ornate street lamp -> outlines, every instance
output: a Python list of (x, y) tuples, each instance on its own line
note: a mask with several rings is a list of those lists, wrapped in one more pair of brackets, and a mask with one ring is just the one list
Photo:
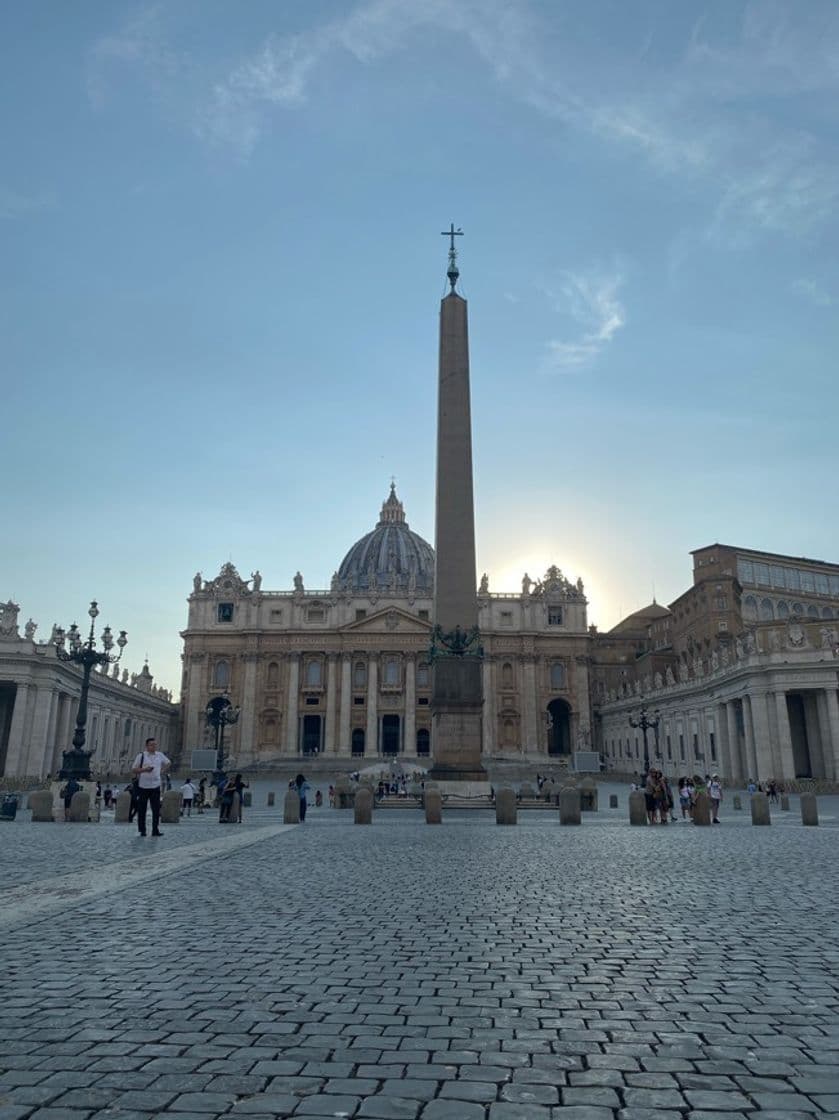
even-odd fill
[(216, 770), (213, 776), (213, 782), (216, 786), (225, 773), (224, 740), (225, 727), (234, 725), (238, 721), (240, 714), (240, 707), (232, 705), (228, 697), (221, 695), (212, 699), (207, 706), (205, 713), (207, 724), (215, 730)]
[[(68, 633), (59, 627), (55, 628), (53, 638), (57, 656), (60, 660), (83, 666), (83, 676), (75, 729), (71, 749), (63, 752), (63, 764), (59, 774), (60, 779), (91, 780), (89, 760), (94, 750), (85, 751), (88, 696), (90, 677), (93, 667), (119, 662), (127, 642), (126, 631), (120, 631), (119, 637), (114, 641), (110, 626), (106, 626), (101, 634), (102, 651), (96, 649), (94, 634), (95, 621), (99, 614), (97, 603), (94, 599), (91, 603), (88, 613), (91, 619), (89, 635), (85, 640), (74, 621)], [(117, 655), (111, 652), (115, 644), (118, 648)]]
[(629, 723), (631, 727), (636, 728), (640, 727), (642, 731), (644, 752), (644, 773), (645, 777), (649, 773), (650, 763), (647, 732), (651, 730), (655, 731), (657, 742), (658, 729), (660, 721), (660, 713), (657, 709), (652, 717), (648, 716), (646, 706), (642, 705), (638, 719), (629, 718)]

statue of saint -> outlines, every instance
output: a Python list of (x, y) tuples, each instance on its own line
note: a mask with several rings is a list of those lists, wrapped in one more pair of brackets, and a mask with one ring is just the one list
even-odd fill
[(293, 579), (293, 587), (295, 592), (303, 592), (304, 588), (303, 577), (298, 569)]
[(193, 579), (194, 592), (200, 592), (202, 588), (202, 577), (200, 572), (196, 572), (196, 573)]
[(334, 570), (332, 577), (331, 576), (330, 590), (334, 593), (340, 591), (340, 582), (338, 572)]
[(666, 669), (665, 678), (667, 686), (673, 686), (675, 683), (675, 679), (672, 667), (668, 665)]
[(480, 581), (479, 590), (479, 594), (488, 594), (488, 575), (485, 571), (482, 576)]
[(37, 624), (30, 618), (26, 623), (24, 629), (25, 638), (29, 640), (34, 640), (35, 632), (37, 628)]
[(262, 577), (260, 572), (258, 569), (250, 574), (253, 582), (253, 591), (258, 593), (261, 589)]
[(532, 581), (526, 571), (522, 580), (522, 597), (528, 597), (530, 593)]

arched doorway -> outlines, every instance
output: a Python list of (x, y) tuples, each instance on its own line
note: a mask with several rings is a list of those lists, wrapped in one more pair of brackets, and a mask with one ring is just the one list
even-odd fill
[(365, 751), (365, 732), (362, 728), (357, 728), (352, 731), (351, 746), (351, 752), (353, 756), (363, 756)]
[(553, 756), (570, 755), (571, 751), (571, 740), (570, 721), (571, 711), (569, 705), (563, 699), (555, 699), (548, 704), (547, 710), (550, 719), (548, 736), (548, 754)]
[(382, 715), (381, 739), (382, 749), (382, 755), (394, 756), (399, 754), (400, 746), (400, 719), (399, 715), (393, 714)]
[(423, 757), (430, 755), (430, 733), (428, 729), (421, 728), (417, 731), (416, 754)]
[(306, 714), (303, 718), (302, 747), (302, 753), (305, 755), (311, 755), (319, 753), (321, 744), (321, 715)]

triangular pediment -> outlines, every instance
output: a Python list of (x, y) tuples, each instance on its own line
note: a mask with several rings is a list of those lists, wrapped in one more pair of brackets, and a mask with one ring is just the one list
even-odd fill
[(432, 626), (430, 621), (422, 619), (398, 607), (388, 606), (368, 614), (365, 618), (355, 620), (339, 628), (340, 632), (364, 633), (371, 632), (379, 633), (430, 634)]

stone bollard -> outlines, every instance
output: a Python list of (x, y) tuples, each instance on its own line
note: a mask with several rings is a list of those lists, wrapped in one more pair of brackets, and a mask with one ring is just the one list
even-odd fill
[(609, 798), (609, 807), (613, 809), (618, 808), (618, 796), (615, 794), (611, 794)]
[(426, 824), (440, 824), (442, 820), (442, 797), (439, 789), (430, 789), (425, 792), (424, 798), (425, 816)]
[(711, 811), (710, 798), (706, 792), (699, 792), (696, 796), (693, 811), (693, 824), (700, 826), (707, 826), (711, 824)]
[(579, 790), (573, 787), (566, 787), (561, 790), (559, 798), (560, 825), (581, 825), (581, 794)]
[(581, 781), (579, 788), (580, 800), (580, 807), (582, 811), (598, 811), (598, 793), (596, 783), (592, 778), (586, 778)]
[(646, 809), (646, 800), (643, 792), (637, 790), (630, 793), (628, 800), (629, 810), (630, 825), (635, 826), (644, 826), (648, 824)]
[(252, 793), (249, 791), (245, 791), (243, 795), (243, 807), (252, 807)]
[(168, 790), (162, 794), (161, 802), (160, 821), (164, 824), (176, 824), (180, 822), (181, 800), (181, 795), (179, 791), (175, 790)]
[(514, 790), (507, 788), (502, 788), (496, 792), (495, 806), (496, 812), (496, 825), (517, 825), (517, 808), (516, 795)]
[(782, 794), (780, 798), (780, 807), (782, 811), (790, 811), (790, 802), (788, 794)]
[(285, 794), (283, 806), (283, 824), (300, 824), (300, 798), (296, 789), (289, 789)]
[(800, 804), (802, 825), (809, 826), (819, 826), (817, 800), (815, 794), (811, 793), (802, 793), (800, 796)]
[(372, 823), (373, 805), (374, 798), (372, 790), (365, 786), (358, 788), (355, 796), (354, 811), (354, 823), (358, 825), (368, 825)]
[(732, 802), (733, 809), (738, 811), (742, 809), (742, 804), (741, 799), (739, 795), (734, 795)]
[(69, 820), (72, 823), (88, 823), (90, 812), (90, 794), (83, 792), (78, 792), (73, 795), (70, 803)]
[(45, 823), (54, 821), (53, 812), (53, 796), (51, 791), (47, 790), (39, 790), (29, 794), (29, 806), (31, 810), (31, 818), (32, 822)]
[(275, 807), (275, 792), (271, 791), (267, 795), (267, 807)]
[(756, 793), (751, 796), (751, 809), (752, 825), (770, 825), (771, 821), (768, 798), (766, 794), (760, 793)]
[(130, 792), (124, 790), (118, 794), (115, 803), (115, 811), (114, 820), (116, 824), (125, 824), (129, 823), (129, 819), (132, 799)]

